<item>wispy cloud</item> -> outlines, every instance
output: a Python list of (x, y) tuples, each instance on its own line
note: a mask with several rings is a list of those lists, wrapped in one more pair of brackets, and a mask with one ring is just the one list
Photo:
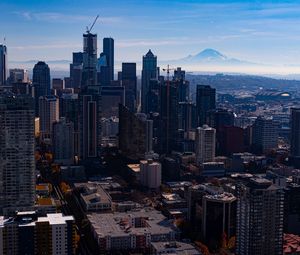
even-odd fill
[[(84, 22), (88, 24), (92, 22), (93, 21), (95, 17), (94, 16), (84, 15), (73, 15), (56, 12), (38, 12), (21, 11), (17, 11), (12, 13), (23, 18), (28, 21), (42, 21), (46, 22), (65, 23), (77, 23)], [(109, 24), (114, 24), (119, 23), (123, 20), (122, 19), (121, 17), (116, 17), (100, 16), (99, 21), (100, 23)]]
[(61, 43), (56, 43), (54, 44), (50, 44), (32, 45), (28, 45), (14, 46), (10, 46), (10, 49), (23, 51), (24, 50), (34, 50), (51, 49), (76, 49), (83, 46), (81, 45), (83, 44), (79, 44)]

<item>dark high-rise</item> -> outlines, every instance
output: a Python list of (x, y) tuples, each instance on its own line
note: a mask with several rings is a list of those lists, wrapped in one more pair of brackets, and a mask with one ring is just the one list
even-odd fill
[(50, 71), (49, 66), (44, 62), (40, 61), (34, 66), (33, 71), (33, 81), (35, 102), (35, 105), (36, 117), (39, 113), (39, 97), (43, 96), (50, 95), (50, 88), (51, 84), (50, 75)]
[(7, 47), (4, 45), (0, 45), (0, 86), (3, 85), (5, 85), (7, 78)]
[(136, 104), (137, 86), (136, 67), (136, 63), (122, 63), (122, 85), (125, 89), (125, 105), (130, 111), (135, 112), (136, 110)]
[(160, 128), (159, 135), (159, 153), (164, 154), (169, 154), (172, 150), (176, 148), (177, 137), (178, 131), (178, 104), (179, 106), (178, 97), (178, 91), (177, 82), (165, 82), (160, 88), (160, 121), (159, 130)]
[(143, 56), (142, 76), (141, 91), (141, 108), (142, 112), (147, 113), (149, 112), (147, 105), (147, 96), (149, 88), (150, 80), (153, 79), (157, 79), (158, 77), (157, 61), (157, 57), (153, 54), (151, 50), (149, 50), (145, 56)]
[(71, 64), (70, 65), (70, 71), (71, 87), (74, 88), (80, 88), (82, 82), (82, 78), (83, 60), (83, 53), (81, 52), (73, 52), (73, 60)]
[(146, 115), (142, 113), (133, 113), (126, 107), (120, 104), (119, 107), (119, 148), (123, 155), (129, 158), (134, 159), (141, 159), (145, 158), (145, 154), (146, 154), (152, 151), (153, 126), (153, 120), (148, 120)]
[(89, 32), (85, 33), (87, 34), (83, 34), (83, 62), (82, 81), (81, 88), (83, 89), (87, 87), (88, 86), (96, 86), (97, 84), (97, 71), (96, 67), (97, 63), (97, 34), (93, 34)]
[(114, 39), (112, 38), (103, 38), (103, 52), (106, 57), (107, 64), (108, 70), (108, 77), (110, 81), (114, 80)]
[(79, 128), (80, 134), (80, 160), (86, 160), (96, 158), (99, 156), (101, 145), (101, 100), (100, 87), (94, 86), (90, 86), (81, 93), (79, 101), (80, 101), (80, 116), (79, 120), (80, 124)]
[(216, 105), (216, 90), (208, 85), (197, 85), (196, 100), (197, 114), (198, 122), (198, 126), (202, 126), (207, 123), (207, 114), (209, 110), (215, 109)]
[(291, 152), (290, 152), (292, 160), (294, 164), (295, 165), (300, 166), (300, 108), (292, 108), (291, 111), (291, 121), (290, 119), (291, 125), (291, 142), (290, 140), (291, 148)]
[(34, 127), (34, 101), (32, 97), (25, 95), (13, 95), (9, 96), (0, 96), (0, 183), (0, 212), (4, 214), (9, 211), (14, 212), (20, 208), (30, 207), (34, 205), (35, 197), (35, 167), (34, 152), (35, 148)]
[(238, 255), (250, 255), (283, 254), (283, 230), (284, 208), (284, 194), (283, 190), (268, 180), (263, 178), (254, 177), (249, 179), (245, 179), (237, 183), (236, 187), (237, 197), (238, 199), (237, 204), (236, 253)]

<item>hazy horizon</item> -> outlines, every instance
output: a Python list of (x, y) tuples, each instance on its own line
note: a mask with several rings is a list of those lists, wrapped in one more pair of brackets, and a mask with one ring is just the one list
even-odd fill
[(13, 1), (3, 0), (0, 4), (0, 8), (4, 11), (0, 18), (1, 26), (0, 38), (6, 37), (8, 52), (9, 67), (17, 67), (14, 61), (43, 60), (47, 61), (64, 59), (70, 60), (73, 52), (82, 50), (82, 35), (85, 31), (85, 27), (92, 23), (96, 15), (101, 15), (92, 32), (98, 34), (98, 56), (102, 50), (102, 37), (111, 37), (115, 38), (115, 59), (124, 62), (135, 62), (140, 63), (142, 57), (150, 47), (161, 62), (183, 58), (189, 55), (194, 55), (206, 48), (212, 48), (218, 50), (229, 57), (260, 64), (255, 67), (240, 66), (226, 66), (215, 65), (196, 68), (188, 65), (182, 67), (189, 71), (232, 72), (258, 74), (300, 74), (300, 18), (298, 14), (300, 10), (300, 4), (295, 1), (223, 1), (219, 0), (209, 1), (152, 0), (144, 1), (142, 6), (137, 0), (126, 1), (116, 0), (113, 5), (109, 0), (98, 1), (92, 0), (88, 2), (64, 0), (58, 1)]

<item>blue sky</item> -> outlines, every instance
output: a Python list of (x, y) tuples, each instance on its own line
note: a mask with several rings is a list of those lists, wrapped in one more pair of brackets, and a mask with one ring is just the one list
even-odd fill
[(258, 63), (290, 65), (300, 65), (300, 1), (228, 1), (174, 0), (170, 1), (164, 0), (91, 0), (87, 1), (71, 0), (48, 0), (16, 1), (0, 0), (0, 38), (6, 37), (9, 53), (9, 60), (16, 60), (20, 61), (35, 59), (47, 60), (70, 59), (72, 52), (82, 50), (82, 34), (98, 13), (100, 18), (93, 31), (98, 34), (98, 53), (102, 51), (102, 37), (112, 36), (115, 40), (115, 56), (117, 60), (126, 61), (140, 61), (142, 56), (150, 47), (161, 60), (182, 58), (190, 54), (195, 54), (206, 48), (214, 48), (228, 56)]

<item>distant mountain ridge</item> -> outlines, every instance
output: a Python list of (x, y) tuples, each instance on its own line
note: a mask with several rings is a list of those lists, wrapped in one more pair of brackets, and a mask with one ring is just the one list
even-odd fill
[(235, 65), (257, 65), (256, 63), (252, 63), (247, 61), (240, 60), (235, 58), (230, 58), (220, 52), (216, 50), (211, 48), (207, 48), (195, 55), (190, 55), (184, 58), (176, 60), (171, 61), (172, 64), (193, 65), (197, 64), (198, 65), (206, 64), (219, 65), (223, 66), (226, 65), (234, 66)]

